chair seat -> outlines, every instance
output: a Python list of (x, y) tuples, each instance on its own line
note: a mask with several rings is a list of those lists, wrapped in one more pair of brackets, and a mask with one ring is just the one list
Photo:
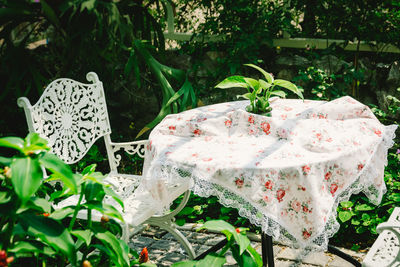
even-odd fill
[[(154, 207), (154, 201), (149, 191), (143, 191), (134, 193), (142, 176), (136, 175), (110, 174), (105, 178), (105, 182), (110, 184), (115, 192), (119, 195), (124, 204), (124, 209), (122, 209), (121, 205), (110, 196), (106, 196), (104, 203), (115, 207), (123, 216), (125, 223), (134, 228), (139, 226), (152, 216), (157, 213), (157, 207)], [(177, 198), (189, 189), (189, 182), (184, 182), (186, 183), (175, 184), (168, 187), (170, 202)], [(79, 199), (79, 195), (74, 195), (54, 205), (54, 209), (60, 209), (69, 206), (76, 206)], [(96, 210), (92, 210), (92, 219), (95, 221), (100, 221), (103, 214)], [(82, 210), (78, 213), (77, 217), (81, 219), (87, 219), (87, 214), (86, 210)]]

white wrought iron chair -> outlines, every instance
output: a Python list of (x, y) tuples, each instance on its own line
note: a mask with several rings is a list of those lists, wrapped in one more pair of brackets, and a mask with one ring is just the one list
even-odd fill
[[(183, 208), (187, 203), (190, 193), (188, 184), (172, 185), (169, 189), (172, 201), (184, 193), (182, 201), (175, 210), (163, 215), (155, 215), (157, 209), (144, 202), (136, 200), (130, 201), (133, 193), (143, 176), (135, 175), (119, 174), (117, 168), (121, 160), (121, 155), (115, 154), (122, 149), (129, 154), (137, 154), (144, 159), (145, 148), (148, 140), (119, 143), (112, 142), (110, 136), (111, 130), (102, 83), (95, 72), (89, 72), (86, 77), (90, 84), (85, 84), (69, 79), (58, 79), (49, 84), (36, 104), (32, 105), (25, 96), (18, 99), (18, 105), (24, 109), (30, 133), (35, 132), (47, 140), (52, 152), (68, 164), (73, 164), (83, 158), (90, 148), (99, 138), (104, 137), (110, 171), (105, 180), (112, 185), (124, 202), (125, 209), (122, 213), (125, 221), (123, 228), (123, 238), (127, 241), (140, 225), (149, 224), (157, 226), (172, 234), (182, 245), (191, 259), (195, 258), (195, 254), (191, 245), (183, 234), (175, 228), (174, 218)], [(63, 203), (58, 204), (58, 208), (72, 204), (74, 200), (70, 198)], [(100, 220), (102, 214), (96, 212), (92, 218)], [(81, 218), (85, 218), (85, 214), (80, 214)]]

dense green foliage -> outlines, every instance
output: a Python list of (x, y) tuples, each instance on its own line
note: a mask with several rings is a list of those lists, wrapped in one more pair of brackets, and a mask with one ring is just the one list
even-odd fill
[[(0, 250), (14, 257), (13, 264), (19, 265), (42, 266), (42, 264), (58, 266), (68, 265), (81, 266), (88, 262), (96, 266), (111, 263), (116, 266), (128, 266), (139, 261), (134, 258), (130, 259), (129, 254), (138, 256), (136, 252), (130, 250), (127, 244), (115, 235), (122, 233), (118, 222), (124, 221), (122, 217), (115, 207), (103, 202), (106, 196), (114, 198), (122, 207), (123, 203), (110, 187), (102, 182), (103, 175), (95, 170), (95, 165), (88, 166), (80, 173), (73, 174), (69, 166), (52, 154), (48, 153), (49, 149), (47, 142), (36, 134), (29, 134), (25, 140), (14, 137), (8, 137), (0, 138), (0, 147), (11, 149), (10, 153), (11, 157), (0, 157), (0, 226), (2, 230), (0, 234)], [(76, 197), (76, 204), (57, 209), (53, 205), (68, 197)], [(93, 222), (92, 217), (93, 210), (103, 214), (100, 222)], [(78, 212), (86, 211), (86, 221), (77, 220)], [(50, 176), (46, 177), (44, 169), (50, 172)]]
[[(165, 41), (163, 36), (165, 4), (162, 0), (121, 1), (101, 0), (43, 0), (39, 1), (21, 0), (0, 0), (0, 102), (0, 112), (5, 115), (0, 118), (1, 136), (11, 135), (24, 136), (27, 130), (22, 110), (16, 108), (16, 97), (27, 96), (34, 101), (39, 98), (45, 84), (58, 77), (68, 77), (83, 81), (84, 75), (89, 71), (95, 71), (103, 81), (115, 139), (132, 139), (155, 125), (167, 114), (184, 110), (189, 106), (197, 106), (198, 100), (210, 98), (210, 102), (231, 100), (233, 96), (214, 88), (217, 83), (228, 76), (241, 74), (254, 77), (255, 72), (242, 66), (248, 63), (256, 64), (277, 75), (280, 70), (275, 62), (278, 57), (300, 55), (311, 61), (307, 66), (295, 67), (295, 74), (292, 80), (302, 90), (305, 98), (323, 100), (331, 100), (344, 95), (351, 95), (359, 99), (367, 95), (372, 103), (368, 103), (383, 124), (399, 123), (400, 101), (393, 95), (387, 97), (388, 107), (379, 106), (376, 96), (366, 89), (379, 87), (375, 83), (379, 76), (376, 70), (371, 71), (376, 80), (366, 78), (368, 70), (360, 64), (360, 56), (371, 58), (372, 64), (390, 65), (396, 58), (392, 54), (352, 52), (342, 50), (344, 45), (334, 45), (322, 51), (312, 49), (298, 50), (272, 47), (272, 39), (285, 37), (286, 33), (293, 37), (373, 41), (400, 45), (400, 1), (343, 0), (335, 1), (300, 0), (284, 1), (252, 0), (208, 0), (204, 1), (174, 0), (177, 28), (184, 31), (193, 31), (194, 24), (198, 23), (195, 35), (219, 34), (225, 37), (217, 43), (199, 41), (179, 42), (176, 50), (168, 58), (165, 52)], [(386, 220), (394, 206), (399, 206), (400, 199), (399, 138), (389, 153), (385, 175), (388, 191), (380, 205), (375, 208), (362, 193), (339, 205), (338, 212), (341, 229), (333, 239), (337, 244), (356, 243), (353, 249), (367, 245), (376, 237), (375, 229), (377, 224)], [(236, 210), (221, 206), (215, 197), (204, 199), (193, 195), (188, 205), (178, 216), (177, 223), (194, 222), (205, 222), (211, 219), (220, 219), (228, 221), (236, 226), (250, 226), (247, 220), (238, 216)], [(2, 177), (3, 192), (12, 192), (12, 198), (30, 202), (34, 191), (46, 196), (48, 183), (32, 183), (40, 188), (30, 187), (31, 191), (12, 191), (9, 181)], [(97, 163), (102, 170), (106, 171), (107, 166), (101, 145), (92, 149), (84, 160), (77, 164), (76, 169), (81, 171), (91, 163)], [(328, 54), (350, 63), (335, 73), (320, 68), (313, 63)], [(122, 162), (122, 168), (129, 172), (141, 169), (137, 158), (130, 158), (129, 162)], [(180, 55), (190, 56), (190, 64), (186, 68), (173, 60)], [(28, 45), (44, 38), (47, 43), (34, 49), (27, 49)], [(204, 17), (200, 20), (193, 11), (198, 8), (204, 11)], [(33, 155), (24, 155), (24, 161), (33, 158), (37, 168), (37, 157)], [(42, 207), (32, 206), (28, 211), (38, 210), (44, 212)], [(51, 256), (39, 253), (41, 259)], [(36, 179), (40, 174), (33, 169)], [(382, 67), (385, 73), (390, 72), (386, 67)], [(56, 257), (66, 257), (62, 253)], [(53, 246), (49, 245), (50, 250), (55, 250)]]

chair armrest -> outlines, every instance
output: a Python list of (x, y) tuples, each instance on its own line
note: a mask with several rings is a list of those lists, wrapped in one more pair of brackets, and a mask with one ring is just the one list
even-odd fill
[(133, 154), (137, 154), (141, 157), (144, 158), (145, 152), (145, 148), (149, 141), (147, 140), (140, 140), (142, 141), (122, 142), (117, 143), (115, 142), (111, 142), (112, 149), (114, 153), (120, 150), (120, 149), (124, 149), (127, 153), (133, 155)]
[(400, 223), (398, 222), (385, 222), (380, 224), (379, 224), (376, 229), (377, 233), (380, 233), (384, 231), (385, 230), (393, 231), (398, 233), (396, 234), (399, 238), (400, 241), (400, 237), (398, 231), (395, 230), (400, 229)]
[(131, 155), (137, 154), (139, 157), (143, 158), (145, 157), (145, 153), (146, 147), (149, 142), (148, 140), (140, 140), (142, 141), (122, 142), (113, 142), (109, 141), (108, 143), (106, 140), (106, 143), (108, 158), (110, 162), (110, 167), (111, 171), (117, 173), (117, 168), (119, 165), (122, 158), (121, 155), (116, 153), (122, 149), (127, 153)]

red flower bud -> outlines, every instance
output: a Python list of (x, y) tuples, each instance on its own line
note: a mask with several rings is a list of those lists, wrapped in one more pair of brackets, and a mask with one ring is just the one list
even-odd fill
[(139, 263), (144, 263), (148, 261), (149, 260), (148, 256), (148, 252), (147, 247), (144, 247), (141, 252), (139, 256)]

